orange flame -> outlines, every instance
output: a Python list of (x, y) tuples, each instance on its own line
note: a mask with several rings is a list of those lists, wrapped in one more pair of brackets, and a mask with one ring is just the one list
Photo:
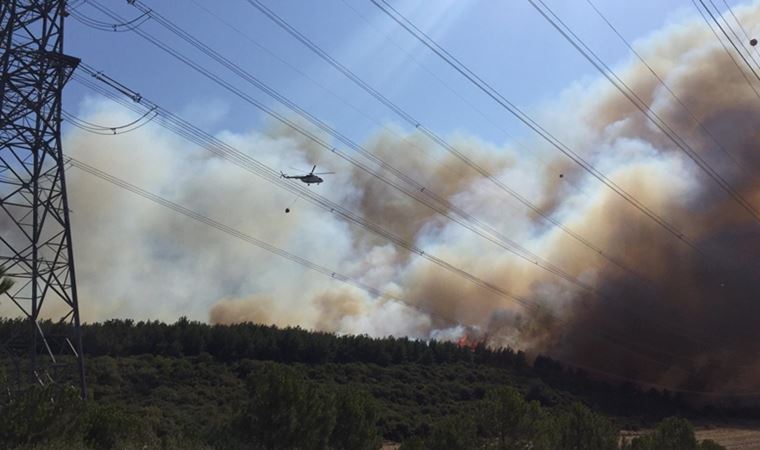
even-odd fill
[(461, 348), (468, 348), (473, 351), (474, 351), (481, 342), (481, 341), (468, 334), (463, 334), (456, 342), (457, 346)]

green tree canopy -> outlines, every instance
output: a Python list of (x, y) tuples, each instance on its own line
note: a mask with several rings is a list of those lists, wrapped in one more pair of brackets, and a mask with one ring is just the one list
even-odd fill
[(551, 419), (536, 401), (526, 402), (520, 393), (512, 387), (504, 387), (489, 392), (482, 403), (480, 423), (483, 435), (487, 438), (496, 438), (498, 449), (535, 448), (553, 448), (555, 434), (551, 423)]
[(290, 367), (278, 365), (267, 365), (260, 369), (264, 373), (248, 378), (249, 403), (242, 413), (239, 424), (244, 434), (267, 449), (326, 449), (335, 424), (335, 400), (333, 395), (317, 385), (303, 379)]
[(375, 400), (365, 392), (349, 388), (343, 388), (338, 391), (336, 397), (336, 415), (335, 427), (332, 432), (330, 440), (331, 447), (337, 450), (376, 450), (381, 446), (382, 440), (377, 428), (378, 410)]
[(693, 425), (686, 419), (675, 417), (670, 417), (659, 423), (655, 431), (652, 435), (652, 448), (656, 448), (662, 450), (693, 450), (697, 448), (697, 442), (695, 436)]
[(463, 416), (448, 416), (435, 424), (428, 439), (425, 441), (425, 447), (429, 449), (444, 450), (469, 450), (477, 448), (477, 432), (475, 423), (471, 417)]
[(568, 411), (563, 414), (558, 418), (559, 432), (559, 443), (558, 448), (564, 450), (610, 450), (618, 448), (618, 432), (609, 420), (594, 413), (581, 403), (576, 402), (572, 404)]

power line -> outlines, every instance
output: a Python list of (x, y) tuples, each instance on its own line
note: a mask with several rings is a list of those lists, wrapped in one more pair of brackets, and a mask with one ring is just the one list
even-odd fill
[[(196, 0), (191, 0), (196, 6), (245, 39), (280, 62), (305, 79), (348, 107), (353, 111), (399, 139), (417, 150), (424, 151), (424, 149), (413, 140), (408, 137), (401, 134), (393, 128), (373, 117), (330, 88), (319, 82), (305, 71), (288, 61), (277, 53), (271, 50), (245, 32)], [(448, 171), (454, 170), (445, 163), (441, 163)]]
[[(329, 55), (325, 50), (321, 48), (284, 19), (265, 6), (259, 0), (247, 0), (247, 2), (253, 6), (288, 33), (344, 75), (399, 115), (403, 119), (416, 128), (420, 129), (420, 123), (401, 108), (360, 78), (353, 72)], [(442, 144), (445, 148), (454, 150), (450, 145), (444, 141)], [(438, 142), (443, 141), (441, 137), (435, 136), (432, 138)], [(541, 213), (531, 205), (527, 205), (536, 212)], [(601, 250), (591, 246), (591, 248), (597, 251), (601, 254)], [(633, 275), (639, 275), (632, 270), (628, 269)], [(557, 225), (564, 228), (560, 223), (553, 221)], [(481, 172), (482, 175), (489, 176), (489, 174)], [(720, 147), (720, 142), (715, 141)], [(481, 168), (475, 167), (476, 171)]]
[(257, 0), (245, 0), (251, 5), (333, 67), (392, 111), (409, 124), (426, 135), (433, 141), (502, 190), (548, 222), (552, 224), (597, 255), (610, 262), (620, 269), (640, 277), (638, 273), (617, 260), (592, 243), (587, 239), (566, 226), (513, 189), (502, 182), (486, 169), (468, 157), (439, 135), (428, 128), (387, 97), (375, 89), (349, 69), (338, 61), (281, 17)]
[[(750, 59), (756, 65), (750, 66), (753, 70), (760, 66), (757, 60), (751, 51), (746, 47), (746, 42), (750, 39), (747, 36), (747, 41), (744, 41), (739, 35), (734, 28), (729, 22), (725, 15), (725, 13), (721, 13), (719, 8), (713, 0), (709, 0), (711, 5), (725, 25), (730, 30), (732, 35), (741, 43), (739, 48), (743, 49)], [(738, 24), (738, 20), (731, 9), (727, 2), (723, 0), (723, 3), (727, 6), (730, 13), (737, 22)], [(740, 22), (739, 27), (743, 30)], [(743, 33), (746, 35), (746, 32)]]
[(590, 0), (585, 0), (597, 14), (610, 28), (626, 46), (659, 82), (679, 105), (687, 112), (690, 117), (706, 135), (710, 137), (713, 142), (717, 145), (717, 148), (729, 157), (733, 161), (737, 168), (742, 168), (739, 162), (736, 158), (714, 135), (675, 92), (671, 88), (646, 60), (619, 31), (594, 3)]
[(619, 186), (613, 181), (548, 131), (471, 70), (465, 65), (412, 23), (384, 0), (370, 0), (374, 5), (474, 85), (552, 146), (562, 153), (623, 199), (679, 240), (705, 258), (709, 257), (698, 245), (682, 233), (677, 227), (666, 220)]
[[(673, 225), (617, 185), (594, 167), (556, 138), (522, 111), (450, 53), (412, 23), (384, 0), (371, 0), (374, 5), (474, 85), (530, 128), (545, 140), (586, 170), (596, 178), (667, 231), (690, 247), (702, 258), (712, 266), (717, 266), (715, 259)], [(721, 262), (733, 268), (741, 267), (734, 257), (729, 258), (721, 258)]]
[(716, 39), (721, 45), (725, 52), (744, 79), (749, 87), (760, 100), (760, 92), (754, 85), (751, 80), (742, 68), (740, 64), (734, 57), (729, 49), (723, 41), (717, 31), (713, 27), (710, 21), (699, 6), (696, 0), (690, 0)]
[[(717, 26), (728, 40), (744, 62), (747, 66), (754, 77), (760, 82), (760, 76), (758, 73), (740, 50), (736, 44), (731, 38), (725, 29), (720, 23), (715, 16), (712, 10), (707, 6), (703, 0), (698, 0), (705, 10), (709, 15), (711, 19)], [(699, 7), (696, 3), (696, 0), (692, 0), (692, 2), (698, 10), (702, 13), (701, 9)], [(707, 21), (707, 19), (703, 14), (703, 18)]]
[[(64, 119), (73, 125), (83, 130), (94, 134), (107, 135), (111, 135), (124, 134), (138, 129), (150, 123), (156, 116), (153, 110), (149, 110), (135, 120), (123, 125), (117, 126), (105, 126), (86, 121), (62, 109), (61, 113)], [(148, 120), (142, 120), (149, 116)]]
[(96, 20), (88, 17), (78, 12), (75, 7), (70, 7), (67, 11), (73, 18), (84, 25), (101, 31), (116, 32), (124, 32), (131, 31), (145, 23), (149, 18), (147, 13), (144, 13), (132, 20), (119, 23), (110, 23)]
[[(532, 157), (545, 166), (549, 167), (549, 163), (536, 152), (531, 151), (528, 147), (520, 142), (515, 135), (509, 132), (505, 127), (489, 116), (481, 109), (466, 97), (449, 84), (435, 71), (429, 68), (412, 53), (397, 42), (389, 35), (381, 31), (366, 15), (361, 13), (349, 0), (341, 0), (342, 3), (366, 24), (369, 28), (373, 29), (378, 37), (394, 46), (399, 52), (403, 53), (407, 61), (411, 61), (436, 81), (443, 87), (454, 95), (487, 122), (496, 129), (502, 132), (511, 142), (509, 142), (525, 152), (521, 155)], [(565, 182), (576, 191), (588, 196), (588, 194), (574, 183), (565, 178)]]
[[(740, 28), (745, 37), (747, 41), (751, 41), (751, 37), (749, 33), (738, 18), (734, 12), (732, 7), (726, 0), (722, 0), (728, 11)], [(754, 48), (755, 53), (758, 54), (757, 48)]]
[(595, 52), (588, 47), (578, 35), (574, 33), (566, 23), (554, 13), (552, 9), (542, 0), (527, 0), (582, 56), (583, 56), (622, 94), (653, 124), (717, 184), (738, 203), (760, 224), (760, 212), (750, 203), (726, 180), (705, 161), (701, 156), (697, 154), (683, 138), (674, 130), (634, 91), (622, 80), (616, 74)]

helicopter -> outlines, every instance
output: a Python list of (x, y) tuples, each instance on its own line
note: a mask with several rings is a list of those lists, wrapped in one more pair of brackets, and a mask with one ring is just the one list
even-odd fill
[(316, 184), (318, 185), (325, 180), (317, 175), (333, 174), (335, 172), (325, 172), (315, 173), (316, 165), (314, 165), (310, 173), (303, 175), (288, 175), (282, 172), (281, 172), (281, 178), (292, 179), (298, 179), (307, 184), (307, 185)]

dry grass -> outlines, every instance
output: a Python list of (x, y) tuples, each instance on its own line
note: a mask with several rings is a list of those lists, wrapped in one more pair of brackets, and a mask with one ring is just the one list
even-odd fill
[(696, 433), (698, 440), (710, 439), (724, 446), (729, 450), (760, 450), (760, 428), (717, 427), (713, 428), (701, 428), (697, 429)]
[[(699, 441), (710, 439), (716, 442), (730, 450), (760, 450), (760, 423), (752, 424), (711, 425), (696, 426), (696, 436)], [(620, 436), (629, 439), (649, 432), (652, 430), (641, 430), (639, 431), (622, 431)]]
[[(720, 444), (730, 450), (760, 450), (760, 423), (756, 424), (738, 425), (723, 425), (717, 426), (711, 425), (699, 426), (696, 430), (696, 436), (699, 441), (710, 439)], [(639, 431), (622, 431), (620, 436), (629, 440), (637, 436), (650, 432), (652, 430), (641, 430)], [(381, 450), (397, 450), (401, 444), (388, 441), (383, 443)]]

